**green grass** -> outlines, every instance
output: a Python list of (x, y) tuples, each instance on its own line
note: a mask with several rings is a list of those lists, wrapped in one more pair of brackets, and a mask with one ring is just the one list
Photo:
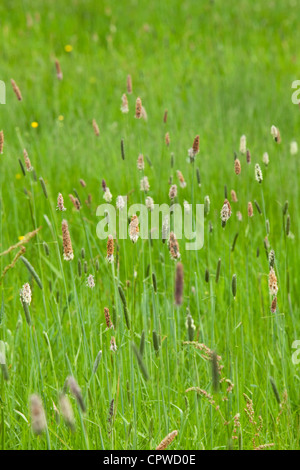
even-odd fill
[[(9, 381), (0, 372), (0, 449), (153, 449), (173, 429), (179, 432), (170, 449), (252, 449), (255, 431), (246, 414), (244, 393), (253, 400), (256, 423), (261, 415), (264, 423), (255, 445), (274, 443), (274, 449), (297, 449), (299, 445), (299, 366), (292, 364), (292, 342), (300, 338), (299, 301), (299, 200), (298, 155), (290, 156), (289, 145), (299, 134), (299, 107), (291, 103), (291, 82), (299, 78), (299, 2), (279, 0), (275, 2), (227, 1), (71, 1), (4, 1), (1, 5), (1, 78), (6, 84), (6, 105), (0, 105), (0, 126), (5, 136), (4, 154), (0, 156), (1, 200), (1, 253), (18, 242), (18, 238), (42, 225), (42, 229), (26, 246), (25, 254), (43, 283), (42, 291), (20, 259), (2, 278), (0, 338), (5, 344)], [(181, 308), (174, 307), (174, 283), (176, 264), (170, 258), (167, 244), (159, 240), (118, 241), (118, 264), (106, 263), (106, 240), (98, 240), (96, 207), (104, 202), (100, 183), (104, 177), (114, 198), (132, 191), (129, 204), (143, 201), (136, 162), (139, 152), (151, 158), (152, 166), (145, 162), (145, 172), (151, 185), (150, 195), (157, 204), (169, 201), (170, 152), (174, 152), (173, 181), (178, 184), (176, 170), (180, 168), (188, 184), (184, 190), (178, 186), (178, 201), (203, 203), (207, 194), (211, 200), (210, 213), (206, 216), (204, 248), (199, 251), (184, 251), (185, 240), (179, 240), (184, 273), (184, 300)], [(195, 339), (222, 356), (223, 372), (235, 384), (227, 402), (225, 383), (217, 393), (213, 391), (211, 365), (194, 346), (182, 344), (189, 339), (185, 324), (188, 308), (196, 325)], [(84, 414), (68, 392), (75, 415), (76, 431), (72, 434), (61, 419), (57, 424), (54, 407), (68, 375), (74, 375), (81, 388), (87, 410)], [(268, 284), (269, 267), (264, 246), (267, 218), (270, 223), (269, 243), (276, 255), (275, 268), (279, 285), (277, 313), (271, 314)], [(49, 431), (36, 437), (31, 430), (29, 398), (34, 392), (42, 396)], [(233, 213), (224, 230), (221, 226), (220, 213), (224, 200), (224, 185), (237, 191), (238, 203), (231, 203)], [(61, 220), (64, 216), (68, 221), (75, 256), (72, 262), (62, 260)], [(249, 166), (241, 154), (242, 175), (234, 174), (233, 153), (239, 153), (239, 138), (244, 133), (253, 159)], [(32, 288), (31, 327), (27, 325), (19, 294), (20, 288), (28, 281)], [(126, 90), (126, 76), (132, 74), (133, 94), (128, 96), (130, 111), (127, 116), (120, 113), (121, 97)], [(193, 166), (187, 163), (187, 149), (191, 147), (196, 134), (200, 134), (200, 151)], [(18, 160), (23, 160), (23, 147), (27, 150), (38, 179), (31, 173), (22, 174)], [(148, 113), (148, 121), (134, 119), (135, 97), (140, 96)], [(132, 326), (128, 331), (117, 286), (123, 286)], [(133, 341), (138, 347), (143, 329), (146, 334), (142, 368), (131, 345)], [(287, 389), (287, 401), (277, 422), (280, 409), (269, 378), (274, 378), (281, 399)], [(283, 205), (287, 199), (293, 237), (285, 235)], [(117, 318), (117, 329), (106, 331), (104, 306)], [(260, 216), (254, 205), (254, 218), (247, 218), (247, 202), (257, 200), (264, 212)], [(68, 196), (76, 188), (83, 206), (78, 214)], [(84, 247), (88, 272), (78, 276), (77, 264)], [(269, 134), (272, 123), (280, 128), (282, 143), (278, 146)], [(185, 392), (189, 387), (199, 387), (214, 396), (214, 405), (195, 391)], [(1, 257), (1, 274), (17, 253), (17, 249)], [(67, 211), (63, 213), (55, 210), (58, 191), (63, 194)], [(23, 101), (18, 102), (9, 83), (13, 77), (23, 94)], [(264, 178), (261, 186), (254, 179), (254, 164), (260, 163)], [(235, 414), (240, 413), (239, 440), (232, 440)], [(56, 79), (54, 59), (59, 58), (64, 76), (63, 82)], [(158, 353), (153, 347), (153, 329), (160, 333), (161, 342)], [(237, 275), (237, 294), (234, 300), (230, 287), (233, 274)], [(94, 274), (96, 286), (92, 291), (86, 285), (87, 274)], [(96, 138), (91, 124), (94, 117), (98, 122), (101, 137)], [(218, 259), (222, 259), (219, 283), (214, 282)], [(93, 364), (100, 349), (103, 354), (95, 374)], [(263, 152), (269, 152), (270, 163), (267, 169), (262, 162)], [(111, 334), (115, 336), (118, 352), (110, 351)], [(43, 177), (49, 195), (46, 199), (38, 178)], [(126, 158), (121, 160), (120, 139), (124, 139)], [(201, 170), (201, 188), (196, 183), (196, 166)], [(114, 416), (108, 424), (110, 403), (114, 400)], [(168, 130), (171, 141), (170, 148), (165, 147), (164, 136)], [(153, 289), (152, 272), (157, 278), (157, 293)], [(162, 123), (165, 108), (168, 112), (168, 124)], [(44, 253), (43, 242), (49, 245), (49, 257)], [(238, 236), (234, 252), (230, 249), (237, 232)], [(238, 210), (244, 215), (240, 223), (235, 215)], [(83, 203), (92, 194), (91, 207)], [(86, 181), (86, 189), (79, 184), (80, 177)], [(209, 282), (205, 282), (205, 269), (210, 273)], [(72, 45), (72, 52), (65, 52), (65, 45)]]

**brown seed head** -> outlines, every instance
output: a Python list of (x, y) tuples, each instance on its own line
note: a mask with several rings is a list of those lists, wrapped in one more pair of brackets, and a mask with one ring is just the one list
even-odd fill
[(127, 93), (130, 94), (132, 93), (132, 81), (131, 76), (129, 73), (127, 76)]
[(199, 147), (200, 139), (199, 135), (197, 135), (194, 140), (192, 148), (193, 150), (194, 155), (196, 155), (199, 151)]
[(165, 437), (157, 447), (156, 450), (165, 450), (172, 442), (178, 434), (178, 431), (176, 430), (174, 430)]
[(60, 64), (57, 58), (55, 61), (55, 63), (56, 71), (58, 80), (62, 80), (63, 79), (63, 75)]
[(164, 115), (163, 122), (166, 123), (167, 123), (168, 114), (168, 110), (166, 109), (164, 113)]
[(277, 305), (277, 297), (274, 297), (273, 301), (272, 299), (271, 307), (271, 311), (272, 313), (276, 313)]
[(140, 98), (139, 97), (136, 99), (136, 103), (135, 116), (138, 120), (139, 119), (142, 117), (142, 102)]
[(251, 217), (253, 216), (253, 207), (252, 202), (248, 202), (248, 216)]
[(226, 198), (224, 201), (224, 205), (225, 203), (228, 207), (229, 213), (229, 218), (231, 215), (232, 211), (231, 210), (231, 206), (228, 200)]
[(137, 160), (137, 167), (139, 170), (143, 170), (144, 168), (144, 158), (142, 153), (140, 153)]
[(104, 311), (105, 319), (107, 327), (108, 328), (113, 328), (113, 325), (111, 321), (109, 310), (106, 306), (104, 309)]
[(69, 197), (73, 205), (77, 211), (79, 211), (81, 207), (78, 198), (76, 198), (71, 194), (69, 194)]
[(168, 131), (165, 135), (165, 142), (168, 147), (170, 144), (170, 138), (169, 133)]
[(72, 260), (74, 257), (71, 240), (69, 231), (68, 226), (68, 224), (66, 220), (63, 220), (62, 223), (62, 229), (63, 243), (64, 255), (64, 259), (68, 261)]
[(182, 173), (180, 170), (177, 170), (177, 176), (179, 180), (180, 184), (181, 189), (182, 188), (185, 188), (186, 187), (186, 183)]
[(251, 157), (250, 150), (247, 150), (246, 155), (246, 160), (249, 165), (251, 162)]
[(183, 267), (182, 263), (178, 262), (176, 268), (175, 288), (175, 305), (179, 306), (182, 304), (183, 300), (183, 285), (184, 281), (183, 272)]
[(57, 207), (60, 211), (64, 211), (67, 209), (64, 206), (64, 201), (63, 197), (61, 193), (58, 194), (57, 203)]
[(32, 166), (29, 158), (26, 149), (23, 150), (24, 159), (27, 171), (32, 171), (33, 169), (33, 167)]
[(114, 240), (112, 236), (113, 235), (109, 235), (108, 237), (107, 244), (107, 260), (111, 262), (113, 262), (114, 258), (113, 253), (114, 255)]
[(170, 254), (171, 255), (172, 259), (178, 259), (180, 258), (179, 245), (175, 235), (174, 232), (170, 232), (169, 239), (169, 244), (168, 242)]
[(84, 403), (80, 387), (79, 386), (74, 377), (70, 376), (67, 379), (67, 384), (69, 387), (70, 391), (77, 401), (82, 411), (85, 412), (86, 408)]
[(99, 137), (100, 133), (98, 125), (95, 119), (93, 119), (92, 123), (95, 135), (98, 137)]
[(236, 193), (234, 190), (231, 190), (231, 196), (232, 202), (236, 202), (238, 201)]
[(277, 296), (278, 289), (277, 278), (274, 270), (272, 266), (270, 269), (269, 276), (269, 286), (270, 294), (273, 295)]
[(22, 100), (22, 96), (20, 91), (16, 83), (12, 78), (11, 81), (11, 82), (13, 90), (18, 100), (20, 101)]
[(237, 176), (238, 175), (241, 173), (241, 167), (240, 160), (236, 158), (234, 162), (234, 170)]

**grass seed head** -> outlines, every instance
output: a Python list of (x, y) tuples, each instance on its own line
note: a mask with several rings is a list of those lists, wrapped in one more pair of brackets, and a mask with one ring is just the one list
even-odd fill
[(122, 113), (127, 114), (129, 111), (128, 100), (126, 94), (124, 94), (123, 93), (121, 101), (122, 100), (121, 108), (120, 108)]
[(11, 81), (11, 82), (13, 90), (18, 100), (20, 101), (22, 100), (22, 96), (19, 88), (16, 83), (12, 78)]
[(247, 150), (246, 155), (246, 161), (249, 165), (251, 162), (251, 155), (250, 150)]
[(253, 216), (253, 206), (251, 201), (249, 202), (248, 203), (248, 216), (251, 217)]
[(74, 256), (71, 240), (67, 221), (64, 219), (62, 222), (62, 231), (63, 241), (64, 259), (67, 261), (73, 260)]
[(95, 119), (93, 119), (92, 123), (94, 132), (97, 137), (99, 137), (100, 133), (98, 125)]
[(281, 137), (280, 132), (278, 128), (276, 126), (272, 125), (271, 128), (271, 134), (277, 144), (281, 143)]
[(175, 304), (176, 306), (180, 306), (182, 304), (183, 300), (183, 288), (184, 280), (183, 271), (183, 267), (182, 263), (178, 262), (176, 266), (175, 288)]
[(131, 221), (129, 225), (129, 234), (130, 238), (133, 243), (136, 243), (139, 237), (139, 223), (138, 218), (135, 214), (131, 217)]
[(46, 430), (47, 426), (46, 418), (41, 398), (38, 395), (34, 394), (30, 396), (31, 412), (31, 420), (33, 432), (37, 435), (41, 434)]
[(181, 189), (182, 188), (185, 188), (186, 187), (186, 183), (182, 173), (180, 170), (177, 170), (177, 176), (179, 180), (180, 184)]
[(59, 397), (59, 405), (62, 416), (65, 423), (67, 427), (69, 427), (72, 432), (75, 432), (75, 419), (73, 409), (69, 399), (68, 396), (63, 393), (61, 393)]
[(246, 152), (246, 136), (244, 135), (242, 135), (240, 139), (240, 147), (239, 149), (241, 154), (245, 154)]
[(144, 170), (144, 158), (142, 153), (140, 153), (137, 160), (137, 166), (138, 170)]
[(64, 206), (64, 201), (63, 197), (61, 193), (58, 194), (57, 203), (57, 209), (61, 211), (65, 211), (67, 209)]
[(111, 338), (110, 345), (110, 349), (112, 352), (116, 352), (117, 351), (117, 347), (116, 343), (115, 338), (113, 335)]
[(263, 177), (261, 169), (259, 164), (257, 162), (255, 165), (255, 178), (257, 182), (261, 184), (263, 180)]
[(179, 245), (175, 235), (174, 232), (171, 232), (169, 236), (169, 240), (168, 244), (170, 253), (172, 259), (176, 260), (180, 258)]
[(87, 286), (92, 289), (95, 287), (95, 282), (94, 277), (91, 273), (87, 278), (86, 283)]
[(142, 102), (140, 98), (138, 97), (136, 100), (135, 116), (138, 120), (139, 119), (142, 117)]
[(237, 196), (235, 191), (233, 190), (231, 190), (231, 198), (232, 202), (236, 203), (237, 202), (238, 202)]
[(241, 164), (239, 159), (237, 157), (234, 162), (234, 170), (236, 175), (240, 175), (241, 171)]
[(67, 379), (67, 384), (70, 390), (70, 391), (76, 400), (82, 412), (85, 412), (86, 410), (81, 390), (77, 382), (73, 376), (69, 376)]
[(127, 93), (130, 94), (132, 93), (132, 79), (130, 74), (128, 74), (127, 77)]
[(140, 189), (141, 191), (148, 192), (150, 189), (150, 185), (148, 179), (148, 178), (149, 177), (145, 176), (141, 179), (140, 184)]
[(178, 431), (176, 430), (174, 430), (166, 436), (156, 448), (156, 450), (164, 450), (171, 444), (178, 434)]
[(57, 78), (58, 80), (62, 80), (63, 78), (63, 74), (61, 68), (60, 63), (58, 59), (57, 60), (56, 58), (55, 63)]
[(112, 235), (110, 235), (108, 236), (107, 245), (107, 254), (106, 259), (109, 261), (107, 262), (113, 263), (114, 259), (114, 240)]
[(277, 297), (275, 296), (272, 301), (271, 306), (271, 313), (276, 313), (277, 307)]
[(20, 292), (20, 298), (22, 303), (24, 303), (28, 305), (30, 305), (32, 298), (31, 289), (29, 283), (25, 283), (22, 288)]
[(222, 227), (226, 227), (225, 226), (231, 215), (231, 207), (229, 202), (226, 198), (225, 200), (221, 210), (221, 215), (220, 215), (222, 223)]
[(269, 163), (269, 156), (267, 152), (264, 152), (262, 160), (265, 166), (267, 167)]
[(30, 172), (34, 169), (33, 168), (32, 166), (29, 158), (26, 149), (24, 149), (23, 152), (25, 164), (27, 171)]
[(105, 306), (104, 311), (105, 319), (107, 328), (109, 329), (111, 328), (113, 329), (114, 327), (111, 321), (110, 313), (108, 308), (106, 307)]
[(269, 288), (270, 294), (276, 296), (278, 291), (278, 289), (277, 278), (273, 267), (270, 267), (269, 278)]
[(177, 185), (175, 184), (173, 185), (172, 185), (169, 191), (169, 198), (172, 200), (174, 200), (177, 195)]
[(164, 113), (163, 121), (166, 125), (167, 121), (168, 115), (168, 110), (166, 109)]
[(233, 274), (232, 281), (232, 293), (234, 298), (236, 297), (237, 289), (237, 278), (236, 274)]
[(165, 135), (165, 142), (166, 146), (169, 146), (170, 144), (170, 138), (169, 133), (168, 131)]

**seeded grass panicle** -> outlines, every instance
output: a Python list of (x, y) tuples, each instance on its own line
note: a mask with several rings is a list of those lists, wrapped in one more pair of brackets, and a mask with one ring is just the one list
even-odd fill
[(135, 214), (131, 217), (131, 221), (129, 227), (129, 232), (130, 238), (133, 243), (136, 243), (139, 237), (139, 223), (138, 218)]
[(19, 101), (22, 101), (22, 96), (19, 88), (16, 83), (12, 78), (11, 81), (12, 88), (16, 96)]
[(174, 260), (180, 259), (179, 245), (175, 235), (174, 232), (171, 232), (169, 236), (169, 240), (168, 244), (171, 258)]
[(61, 393), (59, 397), (59, 405), (62, 416), (65, 423), (67, 427), (69, 427), (72, 432), (75, 432), (76, 426), (74, 412), (70, 401), (68, 397), (68, 396), (63, 393)]
[(170, 445), (174, 440), (177, 436), (178, 435), (178, 431), (176, 430), (174, 431), (173, 431), (166, 436), (156, 448), (156, 450), (164, 450), (168, 447), (170, 446)]
[(142, 117), (142, 102), (140, 98), (138, 97), (136, 100), (135, 116), (138, 120), (139, 119)]
[(28, 154), (25, 148), (23, 151), (23, 152), (25, 164), (27, 171), (29, 172), (33, 171), (33, 166), (32, 168), (31, 162), (28, 156)]
[(130, 94), (132, 93), (132, 79), (130, 74), (128, 74), (127, 77), (127, 93)]
[(241, 173), (241, 164), (239, 159), (237, 157), (234, 162), (234, 170), (236, 175), (240, 175)]
[(35, 434), (40, 435), (46, 430), (47, 426), (46, 418), (44, 409), (42, 403), (41, 399), (38, 395), (34, 394), (35, 395), (31, 395), (30, 399), (31, 409), (31, 417), (32, 429)]
[(176, 306), (180, 306), (182, 304), (183, 300), (183, 285), (184, 281), (183, 272), (183, 267), (182, 263), (178, 262), (176, 266), (175, 288), (175, 304)]
[(59, 193), (57, 199), (57, 209), (61, 211), (65, 211), (67, 209), (64, 206), (64, 201), (63, 197), (61, 193)]
[(66, 381), (66, 385), (69, 387), (70, 391), (75, 398), (82, 412), (86, 412), (86, 408), (80, 388), (74, 377), (70, 376), (69, 376)]
[(121, 108), (120, 108), (122, 113), (127, 114), (129, 111), (128, 100), (126, 94), (123, 94), (122, 97), (122, 101)]
[(74, 256), (71, 240), (67, 221), (63, 219), (62, 224), (62, 232), (63, 242), (64, 260), (69, 261), (73, 260)]
[(93, 119), (92, 123), (94, 132), (97, 138), (98, 137), (100, 136), (100, 131), (97, 123), (95, 119)]
[(63, 79), (63, 75), (60, 63), (58, 59), (55, 60), (55, 65), (57, 77), (58, 80), (62, 80)]

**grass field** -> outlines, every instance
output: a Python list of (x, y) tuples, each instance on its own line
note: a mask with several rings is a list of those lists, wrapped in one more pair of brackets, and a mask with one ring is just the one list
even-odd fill
[[(0, 104), (0, 128), (4, 134), (4, 148), (0, 156), (1, 202), (0, 397), (0, 449), (155, 449), (171, 431), (179, 431), (167, 449), (299, 449), (299, 366), (292, 361), (294, 341), (300, 340), (299, 265), (299, 154), (290, 151), (290, 142), (298, 140), (300, 108), (291, 101), (292, 81), (299, 79), (299, 4), (298, 0), (258, 1), (117, 1), (73, 0), (69, 2), (4, 0), (0, 5), (2, 54), (0, 79), (6, 84), (6, 104)], [(158, 240), (114, 240), (114, 263), (107, 262), (107, 241), (97, 238), (97, 206), (104, 203), (102, 185), (104, 179), (115, 201), (118, 195), (128, 195), (128, 204), (142, 203), (148, 195), (158, 204), (169, 203), (170, 177), (177, 186), (177, 203), (203, 204), (208, 195), (211, 209), (205, 215), (203, 249), (186, 252), (184, 239), (178, 239), (181, 261), (171, 259), (168, 244)], [(74, 253), (72, 262), (63, 258), (62, 219), (67, 220)], [(275, 250), (274, 270), (278, 282), (277, 307), (269, 290), (270, 251)], [(175, 278), (181, 262), (184, 270), (183, 302), (177, 306), (174, 301)], [(223, 228), (220, 216), (226, 194), (233, 213)], [(28, 282), (33, 296), (30, 305), (20, 303), (20, 289)], [(188, 152), (198, 134), (201, 148), (193, 163), (188, 162)], [(149, 119), (135, 119), (136, 98), (140, 97)], [(240, 151), (240, 136), (245, 135), (252, 163)], [(147, 195), (140, 188), (140, 178), (147, 176), (151, 187)], [(108, 308), (115, 329), (106, 328), (104, 308)], [(128, 98), (129, 114), (120, 112), (122, 94)], [(66, 211), (56, 210), (58, 193), (63, 194)], [(270, 133), (272, 125), (280, 130), (281, 142), (276, 142)], [(23, 97), (19, 102), (9, 80), (14, 79)], [(255, 177), (255, 166), (258, 162), (264, 177), (260, 184)], [(27, 171), (23, 153), (25, 148), (34, 171)], [(144, 154), (144, 171), (137, 170), (138, 154)], [(55, 60), (59, 61), (64, 79), (57, 79)], [(187, 187), (181, 188), (176, 171), (183, 173)], [(80, 210), (75, 208), (68, 194), (81, 201)], [(95, 288), (87, 287), (87, 276), (94, 275)], [(235, 174), (235, 156), (241, 163), (241, 174)], [(132, 77), (132, 93), (127, 93), (127, 75)], [(98, 124), (100, 136), (94, 135), (93, 118)], [(248, 217), (248, 204), (251, 200), (254, 216)], [(269, 165), (262, 163), (265, 151), (269, 156)], [(121, 138), (124, 142), (125, 160), (121, 156)], [(110, 349), (113, 336), (118, 350)], [(238, 202), (232, 200), (231, 190), (235, 190)], [(170, 137), (170, 146), (164, 142), (167, 131)], [(76, 378), (80, 391), (69, 376)], [(222, 261), (217, 279), (218, 259)], [(31, 236), (25, 235), (43, 227)]]

